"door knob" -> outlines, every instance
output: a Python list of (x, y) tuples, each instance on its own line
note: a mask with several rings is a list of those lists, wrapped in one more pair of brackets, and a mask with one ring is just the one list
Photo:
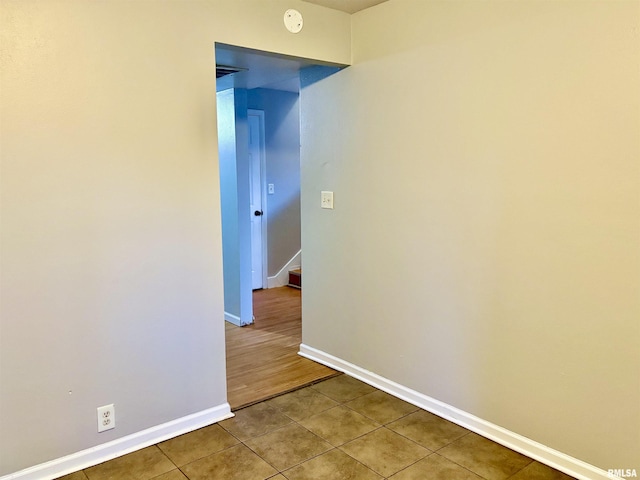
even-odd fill
[(255, 210), (257, 211), (254, 211), (254, 216), (261, 216), (263, 215), (263, 211), (259, 210)]

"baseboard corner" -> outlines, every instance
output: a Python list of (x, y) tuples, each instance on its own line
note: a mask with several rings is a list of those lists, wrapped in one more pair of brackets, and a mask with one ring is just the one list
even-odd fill
[(454, 423), (562, 472), (579, 480), (609, 480), (619, 478), (599, 468), (539, 443), (533, 440), (482, 419), (448, 404), (399, 384), (337, 357), (302, 343), (299, 350), (299, 355), (344, 373)]

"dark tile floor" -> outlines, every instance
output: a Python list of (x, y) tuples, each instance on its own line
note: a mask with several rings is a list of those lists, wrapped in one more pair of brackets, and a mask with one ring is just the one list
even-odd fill
[(403, 480), (568, 480), (572, 478), (447, 421), (345, 375), (342, 375), (237, 411), (235, 417), (67, 476), (63, 480), (185, 480), (221, 479), (226, 480), (368, 480), (380, 479)]

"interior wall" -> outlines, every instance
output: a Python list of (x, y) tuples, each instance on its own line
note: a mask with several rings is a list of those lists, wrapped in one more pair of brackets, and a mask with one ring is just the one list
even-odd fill
[[(556, 1), (390, 1), (353, 15), (353, 66), (302, 89), (302, 244), (305, 254), (305, 289), (303, 293), (303, 343), (603, 469), (640, 467), (640, 26), (638, 1)], [(318, 201), (321, 189), (335, 191), (335, 210), (321, 210)]]
[[(2, 0), (0, 11), (1, 228), (0, 249), (0, 476), (128, 435), (226, 402), (224, 347), (220, 201), (216, 123), (214, 41), (337, 63), (350, 63), (350, 15), (294, 0), (241, 0), (137, 2), (115, 0), (110, 2)], [(113, 402), (116, 406), (116, 429), (100, 434), (96, 433), (96, 407)], [(305, 28), (298, 36), (285, 31), (282, 18), (286, 8), (297, 8), (305, 15)]]
[(248, 154), (249, 149), (247, 107), (247, 91), (243, 89), (229, 89), (216, 94), (217, 103), (218, 140), (220, 183), (224, 301), (225, 319), (239, 326), (253, 323), (251, 276), (251, 227), (249, 198), (250, 186)]
[(267, 234), (268, 276), (275, 276), (300, 250), (300, 126), (299, 93), (261, 88), (248, 90), (248, 102), (249, 108), (265, 111), (265, 136), (266, 182), (274, 184), (274, 194), (267, 194)]

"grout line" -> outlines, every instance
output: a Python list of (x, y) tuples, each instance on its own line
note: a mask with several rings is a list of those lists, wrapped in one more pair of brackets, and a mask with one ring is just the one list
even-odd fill
[[(346, 445), (377, 431), (383, 429), (396, 434), (416, 445), (425, 449), (428, 454), (412, 462), (391, 475), (393, 476), (413, 466), (423, 460), (436, 455), (441, 459), (452, 463), (481, 479), (485, 477), (452, 459), (439, 453), (443, 449), (457, 442), (471, 433), (468, 429), (460, 436), (433, 450), (404, 435), (389, 428), (390, 425), (418, 412), (426, 410), (420, 408), (385, 423), (380, 423), (346, 404), (375, 392), (370, 392), (345, 401), (339, 401), (315, 389), (315, 392), (335, 402), (337, 404), (300, 420), (295, 420), (288, 415), (279, 407), (264, 404), (268, 407), (286, 417), (290, 422), (270, 430), (264, 433), (241, 440), (238, 436), (219, 424), (221, 429), (235, 439), (238, 443), (222, 449), (211, 454), (179, 466), (160, 448), (160, 442), (154, 445), (158, 450), (175, 468), (169, 471), (177, 469), (184, 477), (189, 478), (183, 470), (184, 467), (192, 463), (242, 445), (277, 472), (269, 478), (273, 478), (281, 475), (286, 478), (285, 472), (305, 463), (336, 450), (347, 456), (370, 471), (383, 478), (387, 478), (372, 468), (343, 450)], [(330, 448), (283, 469), (278, 468), (249, 446), (247, 442), (260, 438), (292, 425), (302, 428), (329, 446)], [(377, 425), (373, 430), (366, 432), (338, 445), (333, 444), (304, 426), (301, 422), (341, 406), (345, 407), (371, 421)], [(254, 403), (243, 408), (265, 402), (273, 398), (320, 383), (329, 378), (314, 381), (307, 384)], [(507, 478), (512, 478), (528, 467), (535, 461), (530, 457), (522, 455), (531, 461)], [(81, 470), (87, 480), (89, 478), (85, 470)], [(338, 372), (331, 379), (343, 374)]]
[[(530, 462), (521, 469), (516, 472), (512, 475), (508, 477), (508, 479), (511, 478), (515, 477), (516, 475), (531, 465), (536, 460), (531, 459), (532, 461)], [(530, 458), (529, 456), (528, 458)]]
[(467, 467), (463, 465), (462, 465), (455, 461), (446, 457), (435, 452), (434, 454), (443, 459), (453, 463), (457, 465), (467, 471), (480, 478), (484, 479), (486, 477), (484, 477), (479, 473), (475, 472)]
[[(426, 459), (427, 458), (432, 456), (436, 454), (435, 453), (429, 449), (427, 449), (430, 453), (427, 455), (419, 459), (396, 472), (391, 475), (396, 475), (405, 470), (411, 467), (421, 461)], [(427, 447), (422, 447), (425, 448)]]

